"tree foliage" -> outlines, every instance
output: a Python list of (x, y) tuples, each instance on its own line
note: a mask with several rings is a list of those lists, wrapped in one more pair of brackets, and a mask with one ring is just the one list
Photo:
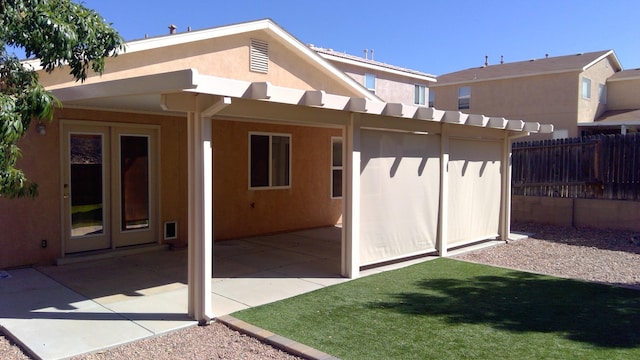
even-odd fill
[(91, 71), (101, 74), (104, 70), (106, 56), (116, 56), (123, 48), (123, 41), (119, 34), (96, 12), (70, 0), (0, 0), (0, 196), (9, 197), (32, 197), (37, 195), (37, 184), (29, 181), (21, 170), (15, 166), (22, 153), (17, 142), (26, 134), (32, 119), (52, 120), (54, 107), (59, 103), (39, 82), (35, 69), (20, 61), (15, 54), (9, 52), (9, 48), (21, 48), (29, 59), (34, 57), (40, 60), (41, 67), (48, 72), (64, 66), (69, 69), (70, 74), (76, 81), (84, 81)]

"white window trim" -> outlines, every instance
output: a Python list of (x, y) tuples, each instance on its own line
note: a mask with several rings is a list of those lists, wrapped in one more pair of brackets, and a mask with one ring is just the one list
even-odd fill
[[(590, 78), (584, 77), (583, 76), (581, 83), (581, 94), (582, 98), (586, 100), (590, 100), (591, 98), (591, 90), (592, 82)], [(585, 93), (585, 84), (587, 84), (588, 82), (587, 93), (586, 95)]]
[[(369, 90), (375, 93), (376, 89), (377, 82), (377, 78), (375, 74), (371, 73), (365, 73), (364, 78), (364, 86)], [(367, 77), (370, 76), (373, 78), (373, 87), (371, 87), (367, 86)]]
[[(458, 110), (469, 110), (471, 106), (471, 87), (469, 86), (460, 86), (462, 87), (458, 87), (458, 98), (457, 96), (458, 104)], [(468, 99), (468, 107), (464, 108), (461, 108), (460, 105), (460, 100), (463, 99)], [(469, 90), (469, 94), (467, 95), (461, 96), (460, 94), (460, 90), (463, 88), (468, 88)]]
[[(331, 139), (331, 158), (330, 175), (329, 180), (330, 178), (330, 199), (342, 199), (342, 196), (337, 197), (332, 194), (334, 194), (333, 181), (333, 173), (335, 170), (339, 170), (343, 173), (344, 157), (344, 146), (342, 137), (338, 137), (332, 136)], [(342, 166), (337, 166), (333, 165), (334, 153), (333, 151), (335, 142), (339, 142), (343, 147), (343, 152), (342, 150), (343, 155), (341, 160)], [(340, 190), (341, 194), (343, 193), (343, 189)]]
[[(428, 87), (422, 84), (414, 84), (414, 105), (421, 106), (427, 106), (428, 104)], [(416, 100), (416, 92), (419, 88), (423, 90), (423, 95), (421, 98), (419, 94), (418, 95), (419, 99), (417, 103), (415, 100)], [(422, 103), (419, 103), (421, 99)]]
[(600, 83), (598, 87), (598, 94), (599, 102), (603, 104), (606, 104), (607, 102), (607, 88), (606, 84), (604, 84)]
[[(289, 189), (291, 188), (292, 180), (292, 135), (287, 133), (258, 132), (254, 132), (250, 131), (248, 135), (248, 150), (249, 150), (247, 158), (248, 164), (248, 186), (249, 190), (266, 190)], [(267, 186), (251, 187), (251, 136), (256, 135), (269, 136), (269, 152), (268, 177), (269, 185)], [(271, 140), (273, 136), (289, 137), (289, 174), (288, 185), (284, 186), (275, 186), (271, 185), (272, 181), (272, 142)]]

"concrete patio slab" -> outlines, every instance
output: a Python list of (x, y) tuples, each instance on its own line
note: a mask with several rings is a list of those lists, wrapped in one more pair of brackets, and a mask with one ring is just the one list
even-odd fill
[[(48, 266), (28, 269), (6, 270), (0, 278), (0, 329), (24, 347), (34, 357), (44, 359), (60, 359), (115, 346), (158, 334), (196, 324), (187, 317), (187, 250), (165, 251), (92, 259), (85, 262), (74, 261), (62, 266)], [(212, 312), (218, 317), (255, 306), (261, 305), (348, 281), (340, 275), (340, 229), (332, 227), (214, 243), (214, 267), (212, 280)], [(436, 257), (425, 257), (362, 271), (361, 276), (387, 271), (429, 260)]]

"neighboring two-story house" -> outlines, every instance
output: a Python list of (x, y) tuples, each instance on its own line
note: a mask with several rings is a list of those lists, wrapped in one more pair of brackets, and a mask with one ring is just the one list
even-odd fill
[(497, 116), (528, 121), (536, 121), (553, 124), (555, 129), (552, 135), (535, 135), (531, 138), (561, 138), (581, 136), (583, 128), (592, 132), (593, 125), (608, 109), (612, 109), (612, 95), (623, 91), (629, 82), (617, 83), (615, 75), (623, 69), (613, 50), (601, 51), (554, 57), (547, 57), (516, 62), (491, 65), (487, 62), (482, 66), (445, 74), (437, 77), (437, 83), (430, 85), (433, 95), (435, 108), (446, 110), (458, 110), (465, 113), (471, 112), (488, 116)]
[(392, 65), (373, 60), (373, 50), (365, 51), (365, 57), (360, 57), (310, 45), (311, 49), (315, 51), (334, 66), (364, 86), (382, 100), (386, 102), (397, 103), (419, 106), (430, 106), (429, 101), (429, 87), (436, 82), (435, 76), (427, 73)]

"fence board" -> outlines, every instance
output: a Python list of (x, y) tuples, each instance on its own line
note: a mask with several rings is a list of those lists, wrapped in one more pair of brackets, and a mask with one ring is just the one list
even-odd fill
[(522, 142), (514, 143), (512, 149), (512, 194), (517, 195), (581, 198), (596, 198), (640, 201), (640, 133), (623, 135), (600, 135), (578, 138)]

